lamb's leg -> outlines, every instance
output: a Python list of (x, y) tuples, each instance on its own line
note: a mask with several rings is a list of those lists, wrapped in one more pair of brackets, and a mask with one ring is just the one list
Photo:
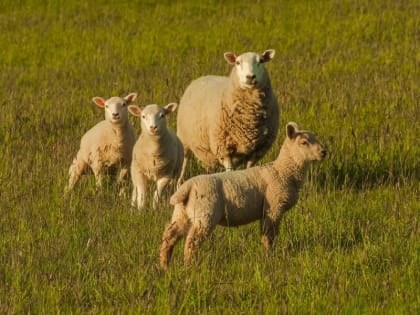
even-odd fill
[(184, 147), (184, 157), (181, 171), (177, 183), (177, 188), (179, 188), (182, 184), (184, 181), (185, 174), (187, 166), (189, 160), (191, 155), (191, 151), (186, 147)]
[(161, 197), (163, 191), (168, 185), (171, 181), (171, 179), (167, 177), (163, 178), (161, 178), (157, 180), (157, 186), (156, 190), (154, 194), (153, 203), (153, 208), (156, 209), (157, 205), (158, 204)]
[(185, 235), (187, 230), (189, 226), (189, 222), (187, 218), (183, 215), (183, 205), (179, 204), (175, 206), (174, 211), (172, 218), (171, 223), (167, 225), (165, 229), (162, 237), (162, 241), (160, 251), (160, 264), (161, 268), (166, 269), (168, 265), (172, 255), (173, 249), (177, 242)]
[(119, 191), (119, 196), (121, 196), (125, 195), (125, 188), (123, 184), (124, 180), (125, 179), (127, 175), (129, 170), (127, 166), (122, 166), (119, 172), (117, 179), (117, 183)]
[(87, 166), (87, 164), (83, 159), (75, 157), (72, 163), (72, 164), (69, 169), (69, 174), (70, 176), (68, 184), (65, 188), (65, 194), (72, 190), (77, 182), (80, 178)]
[(214, 228), (210, 226), (210, 222), (204, 224), (200, 222), (202, 224), (195, 224), (189, 229), (185, 244), (184, 251), (184, 261), (185, 265), (189, 265), (200, 247), (203, 241), (206, 239), (213, 229)]
[(96, 179), (96, 185), (97, 189), (101, 188), (102, 187), (103, 173), (103, 165), (101, 161), (98, 160), (100, 159), (97, 159), (93, 161), (92, 160), (91, 167)]
[(269, 217), (266, 217), (261, 220), (261, 228), (262, 240), (261, 238), (262, 243), (265, 248), (265, 249), (270, 250), (272, 249), (273, 243), (277, 235), (278, 231), (278, 227), (279, 223), (278, 220), (276, 221)]
[(133, 186), (132, 201), (132, 206), (136, 208), (136, 205), (139, 210), (144, 207), (146, 194), (147, 184), (147, 179), (145, 175), (140, 173), (134, 174), (132, 173)]

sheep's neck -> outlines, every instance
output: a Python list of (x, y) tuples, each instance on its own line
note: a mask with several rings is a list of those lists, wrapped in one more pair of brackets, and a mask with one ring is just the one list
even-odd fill
[(127, 128), (128, 130), (128, 123), (120, 124), (116, 124), (110, 123), (112, 129), (114, 133), (117, 137), (121, 139), (124, 138), (124, 133), (125, 135)]
[(279, 172), (282, 176), (282, 178), (286, 185), (293, 185), (298, 191), (302, 187), (305, 177), (307, 169), (307, 163), (302, 162), (302, 163), (297, 162), (292, 156), (288, 150), (283, 146), (278, 157), (274, 162), (274, 166), (276, 170), (281, 171)]

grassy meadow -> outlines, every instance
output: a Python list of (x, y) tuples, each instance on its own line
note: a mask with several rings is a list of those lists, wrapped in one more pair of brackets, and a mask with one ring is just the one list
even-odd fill
[[(416, 0), (246, 1), (207, 1), (1, 0), (0, 5), (0, 309), (1, 314), (374, 314), (420, 314), (420, 148), (418, 138), (420, 130), (420, 4)], [(285, 124), (292, 120), (315, 132), (328, 149), (328, 158), (311, 169), (299, 203), (284, 217), (274, 252), (266, 253), (260, 244), (259, 223), (231, 229), (218, 227), (200, 251), (196, 263), (187, 268), (182, 265), (183, 242), (176, 246), (170, 268), (164, 273), (158, 267), (158, 257), (162, 232), (173, 211), (165, 202), (156, 212), (149, 207), (140, 212), (130, 211), (130, 196), (119, 197), (114, 182), (108, 179), (103, 189), (97, 193), (93, 175), (84, 176), (67, 200), (62, 196), (68, 177), (68, 169), (78, 149), (81, 136), (105, 115), (91, 100), (94, 96), (108, 97), (138, 92), (138, 105), (177, 103), (190, 81), (204, 74), (228, 75), (230, 69), (223, 57), (224, 52), (264, 51), (269, 48), (277, 50), (274, 59), (266, 65), (281, 108), (281, 125), (277, 142), (260, 163), (271, 161), (276, 157), (285, 134)], [(204, 171), (196, 161), (188, 168), (188, 177)], [(139, 133), (140, 122), (131, 116), (131, 120)], [(169, 126), (176, 128), (174, 115)]]

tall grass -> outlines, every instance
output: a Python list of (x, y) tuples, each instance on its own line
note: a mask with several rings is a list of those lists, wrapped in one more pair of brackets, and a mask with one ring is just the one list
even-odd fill
[[(254, 3), (227, 1), (93, 1), (3, 0), (0, 4), (0, 145), (0, 313), (120, 313), (185, 314), (362, 313), (416, 313), (420, 311), (419, 169), (420, 151), (416, 135), (420, 133), (419, 3), (411, 0), (379, 1), (259, 1)], [(119, 198), (114, 182), (109, 180), (102, 191), (96, 192), (93, 176), (85, 176), (68, 199), (62, 199), (68, 169), (83, 133), (104, 117), (102, 112), (90, 101), (93, 96), (109, 97), (138, 91), (140, 104), (178, 102), (189, 81), (205, 74), (228, 75), (229, 67), (223, 59), (223, 52), (263, 51), (268, 48), (276, 48), (276, 56), (267, 66), (282, 109), (278, 140), (262, 162), (274, 160), (283, 138), (285, 122), (292, 120), (315, 132), (328, 148), (329, 158), (311, 170), (299, 203), (283, 220), (274, 253), (267, 253), (260, 247), (258, 223), (234, 229), (218, 228), (200, 251), (196, 264), (189, 268), (182, 265), (182, 243), (176, 248), (171, 268), (165, 274), (158, 269), (158, 254), (162, 230), (171, 215), (171, 209), (165, 202), (157, 212), (148, 208), (139, 213), (131, 213), (129, 197)], [(204, 171), (195, 161), (187, 172), (192, 177)], [(176, 128), (173, 117), (169, 126)], [(138, 120), (132, 123), (140, 130)]]

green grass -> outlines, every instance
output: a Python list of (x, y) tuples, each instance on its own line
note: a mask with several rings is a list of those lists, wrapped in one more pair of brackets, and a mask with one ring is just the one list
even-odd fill
[[(420, 133), (420, 6), (415, 0), (373, 1), (260, 1), (255, 3), (227, 1), (104, 1), (3, 0), (0, 4), (0, 212), (0, 314), (36, 313), (231, 314), (384, 314), (420, 313), (420, 147), (416, 136)], [(103, 112), (90, 101), (93, 96), (107, 97), (138, 92), (138, 104), (178, 102), (190, 80), (206, 74), (228, 75), (229, 67), (223, 59), (223, 52), (261, 51), (276, 48), (276, 56), (267, 66), (282, 109), (279, 139), (262, 162), (273, 160), (277, 155), (287, 121), (292, 120), (315, 132), (328, 148), (328, 159), (312, 168), (298, 205), (284, 217), (274, 253), (268, 254), (260, 247), (258, 223), (234, 229), (218, 228), (204, 245), (195, 264), (187, 269), (182, 264), (182, 243), (177, 246), (170, 269), (164, 273), (158, 269), (158, 254), (163, 228), (170, 218), (172, 209), (165, 204), (157, 211), (146, 209), (140, 213), (131, 213), (129, 197), (119, 198), (113, 181), (108, 181), (103, 190), (96, 193), (93, 176), (85, 176), (68, 199), (61, 198), (69, 167), (83, 133), (103, 118)], [(190, 176), (203, 172), (198, 163), (192, 163), (188, 171)], [(140, 130), (139, 122), (132, 117), (136, 130)], [(175, 116), (169, 121), (175, 129)]]

